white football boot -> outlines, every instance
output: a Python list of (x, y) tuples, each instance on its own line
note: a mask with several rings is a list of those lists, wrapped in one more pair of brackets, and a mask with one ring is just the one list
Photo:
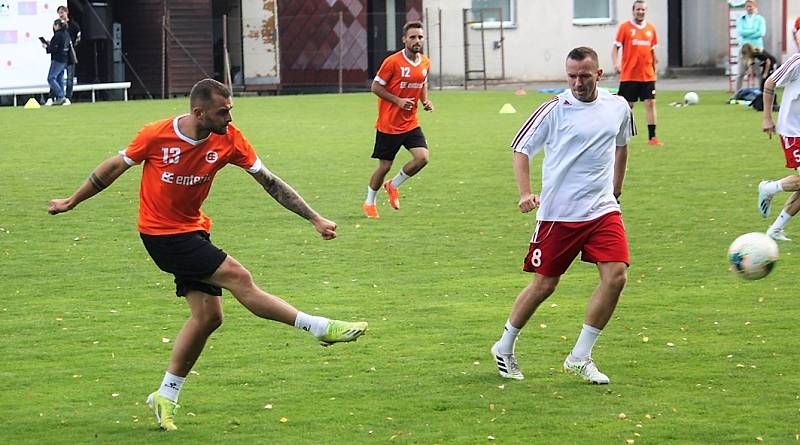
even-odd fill
[(566, 371), (580, 376), (584, 380), (596, 384), (609, 384), (610, 382), (608, 377), (597, 369), (596, 365), (590, 357), (584, 360), (572, 361), (569, 359), (572, 357), (568, 355), (564, 362), (563, 366)]
[(495, 359), (498, 371), (501, 377), (509, 379), (523, 380), (524, 376), (519, 367), (514, 353), (504, 354), (499, 352), (499, 341), (492, 346), (491, 351), (492, 354)]
[(767, 235), (772, 239), (776, 241), (791, 241), (791, 238), (788, 237), (784, 229), (780, 228), (782, 229), (770, 229), (767, 231)]
[(768, 181), (761, 181), (758, 186), (758, 209), (760, 214), (763, 218), (767, 218), (771, 210), (771, 206), (772, 200), (774, 195), (767, 193), (764, 189)]

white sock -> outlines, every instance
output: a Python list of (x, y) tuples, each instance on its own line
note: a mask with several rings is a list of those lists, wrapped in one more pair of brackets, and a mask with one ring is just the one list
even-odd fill
[(571, 357), (578, 360), (584, 360), (591, 357), (592, 349), (599, 335), (601, 334), (602, 330), (583, 323), (583, 327), (576, 343), (571, 353)]
[(781, 180), (773, 180), (775, 181), (770, 181), (765, 184), (764, 187), (764, 191), (769, 194), (772, 195), (776, 194), (776, 193), (784, 191), (781, 182)]
[(784, 209), (769, 228), (769, 230), (780, 230), (784, 228), (787, 223), (792, 219), (792, 215), (788, 214)]
[(376, 197), (378, 192), (378, 190), (373, 190), (369, 185), (368, 187), (368, 192), (367, 197), (365, 202), (370, 205), (374, 205), (376, 201)]
[(504, 328), (503, 334), (500, 340), (498, 348), (500, 353), (507, 354), (513, 353), (514, 351), (515, 342), (521, 330), (521, 329), (514, 327), (508, 319)]
[(185, 377), (182, 377), (166, 372), (161, 385), (158, 390), (158, 394), (176, 403), (177, 403), (180, 390), (185, 381)]
[(392, 180), (392, 185), (396, 188), (400, 187), (401, 184), (406, 180), (412, 176), (407, 175), (402, 168), (401, 168), (399, 172), (397, 174)]
[(326, 333), (329, 320), (326, 317), (314, 316), (298, 311), (298, 313), (294, 325), (295, 327), (309, 332), (316, 337), (320, 337)]

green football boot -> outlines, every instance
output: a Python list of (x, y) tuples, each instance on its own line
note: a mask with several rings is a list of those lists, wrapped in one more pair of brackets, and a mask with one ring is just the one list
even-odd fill
[(348, 322), (336, 320), (329, 320), (326, 331), (324, 335), (317, 337), (321, 345), (326, 347), (338, 342), (349, 342), (355, 340), (366, 332), (368, 326), (368, 322)]
[(160, 427), (165, 431), (174, 431), (178, 429), (174, 422), (174, 418), (179, 407), (178, 404), (162, 396), (156, 392), (149, 394), (147, 400), (147, 404), (154, 412), (157, 421)]

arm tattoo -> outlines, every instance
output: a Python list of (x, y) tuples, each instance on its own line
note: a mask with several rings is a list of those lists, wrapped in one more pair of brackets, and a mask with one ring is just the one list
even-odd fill
[(89, 180), (92, 184), (97, 190), (99, 192), (107, 188), (107, 184), (100, 179), (95, 173), (92, 173), (89, 179)]
[(284, 207), (307, 220), (310, 220), (318, 215), (291, 186), (265, 168), (263, 168), (258, 172), (252, 175), (273, 198)]

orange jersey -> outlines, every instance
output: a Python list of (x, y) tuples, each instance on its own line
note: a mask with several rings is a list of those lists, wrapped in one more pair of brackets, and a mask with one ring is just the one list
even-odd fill
[(196, 141), (180, 133), (178, 127), (179, 116), (154, 122), (145, 126), (121, 154), (128, 166), (144, 162), (141, 182), (138, 226), (141, 233), (152, 235), (161, 235), (183, 233), (201, 230), (210, 232), (211, 220), (200, 208), (208, 194), (215, 175), (221, 168), (230, 163), (254, 173), (261, 169), (262, 164), (254, 149), (237, 128), (229, 123), (226, 135), (211, 134), (204, 140)]
[(430, 62), (425, 55), (419, 53), (419, 61), (415, 63), (406, 57), (405, 49), (385, 58), (375, 78), (389, 93), (401, 98), (414, 98), (414, 105), (411, 110), (405, 110), (392, 103), (381, 98), (378, 99), (378, 117), (375, 128), (382, 133), (393, 134), (405, 133), (419, 126), (417, 115), (417, 103), (421, 96), (426, 83)]
[(647, 82), (656, 80), (654, 65), (654, 56), (653, 52), (658, 43), (655, 27), (649, 23), (645, 22), (641, 25), (637, 25), (632, 20), (619, 25), (614, 45), (622, 48), (622, 56), (620, 81), (634, 81)]

